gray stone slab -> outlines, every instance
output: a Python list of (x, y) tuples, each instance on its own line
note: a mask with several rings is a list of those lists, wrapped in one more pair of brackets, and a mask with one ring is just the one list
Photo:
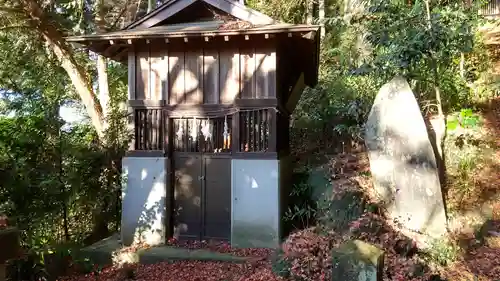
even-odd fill
[(392, 219), (400, 223), (404, 228), (433, 237), (442, 236), (446, 231), (446, 217), (436, 159), (420, 109), (407, 81), (401, 77), (396, 77), (382, 87), (376, 97), (368, 118), (365, 129), (365, 141), (368, 151), (370, 166), (375, 188)]

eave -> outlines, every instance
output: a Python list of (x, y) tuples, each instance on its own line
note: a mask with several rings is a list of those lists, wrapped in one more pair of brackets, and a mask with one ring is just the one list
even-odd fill
[(99, 34), (86, 35), (67, 37), (66, 40), (71, 43), (84, 45), (87, 49), (111, 59), (126, 64), (128, 51), (138, 44), (148, 44), (154, 41), (159, 41), (169, 44), (186, 44), (190, 42), (202, 41), (211, 42), (218, 40), (223, 40), (228, 41), (234, 38), (243, 37), (247, 40), (251, 40), (257, 36), (274, 37), (279, 36), (293, 38), (300, 38), (313, 44), (317, 43), (320, 25), (304, 25), (276, 24), (244, 29), (223, 30), (210, 28), (211, 29), (204, 29), (199, 26), (191, 27), (186, 27), (179, 29), (173, 26), (160, 27), (137, 30), (128, 30)]
[(191, 30), (168, 32), (144, 30), (140, 31), (120, 32), (76, 36), (66, 37), (66, 41), (77, 43), (94, 42), (112, 40), (123, 40), (146, 39), (178, 38), (191, 37), (201, 37), (230, 36), (241, 35), (264, 34), (274, 34), (281, 33), (285, 34), (290, 33), (304, 33), (304, 38), (310, 38), (309, 32), (318, 32), (320, 27), (319, 25), (294, 25), (280, 28), (273, 25), (266, 27), (268, 26), (254, 28), (234, 30), (211, 30), (207, 31)]

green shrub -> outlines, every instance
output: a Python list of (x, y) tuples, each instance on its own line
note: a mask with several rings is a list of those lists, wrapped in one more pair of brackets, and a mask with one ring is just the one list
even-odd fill
[(290, 273), (291, 263), (290, 261), (286, 259), (282, 250), (279, 251), (278, 250), (272, 260), (272, 272), (278, 276), (285, 278), (286, 278), (290, 277)]
[(44, 281), (48, 280), (49, 276), (45, 268), (42, 257), (40, 254), (34, 251), (29, 251), (29, 252), (16, 259), (11, 260), (7, 262), (6, 276), (6, 280), (13, 281), (23, 280), (34, 281)]
[(454, 262), (459, 258), (460, 254), (460, 247), (453, 241), (447, 238), (437, 239), (432, 242), (429, 248), (425, 251), (425, 255), (428, 261), (434, 263), (444, 266), (448, 266)]

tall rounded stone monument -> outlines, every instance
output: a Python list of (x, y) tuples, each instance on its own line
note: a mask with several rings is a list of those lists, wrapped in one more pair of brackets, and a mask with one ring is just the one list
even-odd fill
[(408, 82), (403, 77), (395, 77), (381, 88), (375, 99), (367, 120), (365, 130), (365, 142), (368, 152), (371, 171), (375, 188), (393, 220), (399, 223), (405, 229), (421, 234), (425, 234), (432, 237), (439, 237), (447, 231), (447, 223), (436, 159), (421, 111)]

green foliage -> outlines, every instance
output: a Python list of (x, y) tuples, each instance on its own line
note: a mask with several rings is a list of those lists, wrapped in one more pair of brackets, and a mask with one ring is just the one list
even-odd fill
[(294, 221), (298, 220), (303, 226), (310, 226), (312, 222), (313, 222), (316, 215), (316, 210), (313, 206), (306, 204), (308, 203), (304, 203), (301, 205), (294, 205), (293, 207), (289, 207), (285, 213), (283, 219), (285, 221)]
[(276, 0), (247, 0), (245, 4), (248, 6), (258, 10), (276, 19), (291, 23), (301, 23), (305, 22), (305, 14), (307, 2), (306, 0), (290, 0), (286, 1)]
[(321, 131), (317, 134), (330, 136), (324, 132), (332, 131), (332, 138), (350, 138), (361, 142), (364, 123), (369, 112), (373, 99), (381, 85), (397, 74), (403, 75), (408, 79), (423, 110), (432, 112), (436, 110), (436, 86), (440, 88), (444, 109), (448, 112), (470, 106), (479, 99), (493, 95), (492, 85), (487, 86), (491, 78), (485, 75), (491, 64), (489, 53), (477, 28), (482, 21), (477, 12), (479, 3), (466, 8), (462, 1), (431, 2), (431, 17), (429, 22), (424, 1), (417, 1), (411, 5), (398, 1), (374, 1), (366, 10), (347, 16), (338, 9), (328, 10), (326, 26), (328, 33), (322, 40), (320, 74), (320, 84), (314, 89), (306, 89), (294, 113), (294, 129), (306, 128), (310, 131)]
[(283, 220), (295, 229), (300, 228), (306, 228), (313, 225), (316, 214), (316, 207), (314, 203), (311, 199), (312, 195), (312, 186), (307, 183), (309, 169), (305, 168), (303, 170), (299, 170), (295, 172), (296, 183), (293, 185), (289, 195), (289, 205), (283, 216)]
[(426, 259), (430, 262), (444, 266), (447, 266), (454, 262), (459, 258), (460, 254), (460, 247), (454, 242), (448, 239), (442, 238), (444, 239), (437, 239), (432, 242), (429, 248), (425, 253), (426, 255)]
[(482, 202), (485, 191), (482, 183), (479, 179), (482, 177), (483, 167), (494, 167), (494, 147), (490, 143), (489, 137), (485, 133), (484, 122), (480, 117), (479, 113), (471, 109), (464, 109), (449, 115), (447, 123), (447, 137), (445, 141), (445, 156), (447, 171), (447, 203), (449, 211), (452, 213), (477, 207)]
[(42, 260), (41, 261), (41, 256), (35, 253), (29, 253), (20, 258), (12, 260), (7, 263), (6, 268), (6, 280), (13, 281), (21, 280), (34, 281), (44, 281), (49, 280), (48, 277), (49, 277)]
[(283, 250), (280, 249), (280, 250), (276, 252), (272, 260), (272, 270), (274, 274), (281, 277), (286, 278), (290, 277), (290, 273), (291, 263), (285, 256)]
[(422, 103), (433, 105), (432, 101), (435, 97), (435, 87), (439, 87), (443, 98), (443, 105), (446, 110), (451, 110), (469, 103), (472, 91), (468, 86), (468, 80), (477, 75), (477, 69), (470, 65), (463, 65), (472, 69), (464, 69), (464, 75), (460, 76), (460, 58), (463, 53), (471, 57), (477, 43), (476, 29), (481, 19), (478, 15), (478, 5), (468, 7), (461, 1), (449, 1), (437, 4), (431, 1), (429, 15), (426, 8), (425, 1), (417, 1), (412, 5), (396, 4), (385, 1), (373, 3), (369, 10), (371, 15), (358, 20), (366, 25), (369, 31), (368, 40), (374, 48), (373, 59), (368, 63), (368, 67), (371, 71), (380, 72), (390, 76), (397, 74), (404, 75), (410, 79)]
[(349, 224), (354, 221), (360, 218), (365, 209), (365, 204), (364, 195), (360, 192), (338, 192), (331, 198), (326, 197), (319, 201), (318, 206), (318, 220), (321, 224), (321, 226), (328, 230), (333, 230), (339, 233), (343, 233), (349, 229)]
[(446, 126), (448, 131), (455, 131), (460, 128), (465, 129), (473, 129), (480, 125), (480, 119), (478, 114), (474, 113), (472, 109), (466, 108), (467, 109), (462, 109), (458, 114), (454, 114), (450, 116), (447, 120), (447, 122)]
[[(73, 242), (81, 244), (98, 229), (97, 225), (104, 220), (106, 228), (118, 229), (121, 177), (121, 158), (125, 151), (130, 136), (125, 126), (126, 118), (121, 105), (126, 99), (126, 69), (122, 66), (110, 63), (108, 71), (110, 94), (110, 111), (105, 145), (97, 140), (97, 134), (88, 123), (73, 125), (65, 124), (59, 115), (59, 111), (62, 106), (70, 106), (81, 107), (66, 74), (52, 54), (48, 53), (43, 41), (29, 30), (21, 32), (16, 30), (9, 32), (0, 32), (0, 132), (0, 196), (1, 208), (22, 231), (21, 235), (23, 246), (38, 250), (64, 242)], [(89, 68), (95, 68), (94, 61), (81, 55), (76, 58)], [(96, 71), (89, 71), (89, 75), (94, 75)]]
[(342, 21), (336, 21), (331, 26), (327, 26), (331, 31), (324, 39), (321, 51), (321, 64), (320, 68), (321, 82), (316, 88), (305, 90), (294, 114), (294, 127), (299, 128), (310, 128), (315, 130), (324, 129), (331, 130), (336, 137), (345, 138), (352, 138), (356, 140), (361, 140), (364, 123), (371, 107), (372, 102), (379, 88), (383, 84), (384, 80), (376, 74), (356, 75), (356, 71), (362, 66), (362, 62), (366, 60), (370, 51), (362, 46), (359, 35), (362, 30), (359, 26), (353, 26)]

